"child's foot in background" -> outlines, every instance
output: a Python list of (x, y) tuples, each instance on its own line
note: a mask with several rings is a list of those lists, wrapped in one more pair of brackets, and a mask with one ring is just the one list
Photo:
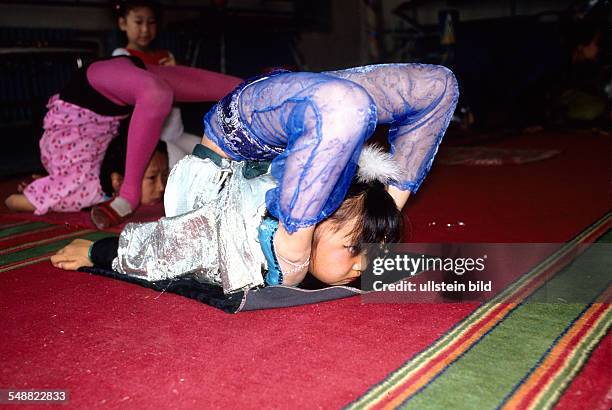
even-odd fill
[(90, 215), (93, 223), (99, 229), (103, 229), (123, 223), (128, 216), (132, 214), (133, 211), (128, 201), (120, 197), (116, 197), (112, 199), (101, 203), (92, 207)]

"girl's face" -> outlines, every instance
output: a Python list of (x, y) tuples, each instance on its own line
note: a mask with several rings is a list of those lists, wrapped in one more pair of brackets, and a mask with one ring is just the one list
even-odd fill
[[(169, 173), (168, 159), (168, 155), (159, 151), (155, 151), (145, 171), (141, 187), (141, 198), (140, 203), (144, 205), (153, 205), (162, 202)], [(115, 195), (118, 195), (123, 181), (123, 176), (114, 171), (111, 175), (112, 184)]]
[(320, 223), (317, 227), (315, 231), (316, 244), (311, 254), (311, 260), (309, 270), (316, 278), (325, 283), (332, 285), (343, 285), (348, 283), (359, 277), (366, 266), (367, 262), (365, 254), (356, 252), (356, 244), (351, 243), (351, 235), (355, 223), (353, 222), (346, 224), (336, 231), (333, 229), (333, 223), (328, 220)]
[(144, 205), (151, 205), (156, 204), (162, 201), (169, 172), (168, 162), (168, 158), (167, 154), (157, 151), (156, 150), (150, 161), (143, 177), (142, 186), (141, 203)]
[(126, 47), (140, 51), (146, 51), (150, 43), (156, 38), (157, 32), (157, 24), (154, 12), (148, 7), (138, 7), (128, 11), (127, 16), (119, 18), (119, 28), (126, 33), (128, 43)]

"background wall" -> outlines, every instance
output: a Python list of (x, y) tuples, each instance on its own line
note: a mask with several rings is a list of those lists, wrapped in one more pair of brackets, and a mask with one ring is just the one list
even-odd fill
[[(360, 29), (361, 23), (360, 12), (363, 2), (359, 0), (326, 0), (318, 3), (330, 3), (318, 6), (330, 8), (325, 13), (330, 20), (325, 27), (307, 27), (298, 37), (296, 42), (297, 50), (308, 68), (314, 70), (331, 69), (349, 65), (358, 65), (361, 61), (362, 33)], [(93, 36), (81, 33), (80, 38), (91, 38), (97, 36), (102, 32), (116, 30), (116, 23), (107, 2), (93, 1), (77, 2), (70, 6), (47, 6), (40, 4), (25, 4), (15, 1), (0, 3), (0, 27), (16, 27), (71, 29), (92, 32)], [(198, 8), (208, 7), (211, 2), (194, 0), (177, 0), (164, 2), (167, 6), (164, 12), (164, 23), (171, 26), (176, 22), (197, 20), (201, 13)], [(227, 4), (229, 9), (261, 10), (264, 4), (266, 10), (272, 9), (281, 13), (291, 13), (295, 6), (289, 1), (230, 0)]]
[[(322, 70), (368, 63), (367, 40), (365, 32), (365, 0), (315, 0), (316, 8), (326, 8), (327, 27), (306, 27), (300, 31), (295, 44), (299, 56), (307, 68), (313, 70)], [(0, 27), (61, 28), (93, 32), (94, 37), (101, 32), (116, 30), (116, 24), (106, 0), (81, 0), (70, 6), (45, 6), (43, 1), (29, 1), (22, 2), (5, 0), (0, 5)], [(548, 11), (566, 10), (574, 0), (499, 0), (493, 1), (471, 0), (430, 0), (426, 1), (412, 1), (409, 15), (422, 25), (438, 26), (439, 10), (450, 9), (458, 11), (460, 22), (521, 16), (531, 16)], [(164, 19), (166, 24), (197, 20), (202, 15), (202, 9), (211, 5), (211, 1), (189, 0), (165, 0), (166, 9)], [(394, 47), (392, 36), (384, 32), (403, 31), (408, 26), (392, 11), (405, 1), (399, 0), (381, 0), (382, 13), (380, 31), (381, 40), (387, 50)], [(314, 3), (304, 0), (295, 2), (284, 0), (227, 0), (228, 9), (263, 10), (273, 10), (280, 13), (290, 13), (305, 4)], [(70, 1), (57, 2), (49, 1), (58, 4), (66, 4)]]
[[(278, 66), (302, 70), (320, 71), (380, 62), (421, 62), (447, 65), (458, 75), (462, 89), (462, 107), (475, 112), (477, 125), (503, 127), (520, 124), (513, 115), (522, 108), (521, 103), (532, 87), (564, 64), (563, 21), (569, 14), (570, 4), (586, 4), (587, 0), (238, 0), (227, 0), (225, 13), (214, 7), (223, 0), (163, 0), (165, 27), (159, 37), (158, 46), (172, 50), (181, 63), (247, 77)], [(71, 74), (77, 59), (108, 55), (112, 49), (124, 44), (107, 0), (0, 0), (0, 133), (19, 136), (5, 151), (9, 157), (20, 158), (19, 165), (28, 163), (17, 154), (36, 151), (46, 99), (63, 86)], [(455, 32), (456, 43), (450, 46), (442, 44), (439, 18), (441, 10), (453, 10), (458, 16)], [(201, 106), (190, 115), (188, 109), (183, 111), (191, 132), (199, 133)], [(420, 26), (416, 31), (393, 11), (401, 5), (408, 6), (404, 13)], [(609, 39), (604, 44), (609, 65)], [(0, 176), (3, 172), (4, 158), (0, 156)], [(27, 167), (39, 161), (36, 153)]]
[[(415, 2), (413, 17), (422, 24), (438, 24), (438, 11), (445, 9), (454, 9), (459, 11), (461, 20), (464, 21), (532, 15), (552, 10), (555, 11), (568, 8), (570, 4), (575, 3), (573, 0), (501, 0), (493, 1), (471, 0), (426, 0), (428, 1)], [(405, 1), (401, 0), (384, 0), (383, 5), (385, 16), (385, 20), (389, 22), (389, 27), (394, 27), (400, 20), (392, 14), (392, 10)]]
[(308, 69), (314, 71), (330, 70), (350, 66), (356, 66), (364, 63), (362, 49), (364, 45), (364, 33), (362, 29), (363, 20), (363, 0), (332, 0), (331, 5), (331, 28), (326, 31), (308, 31), (302, 32), (298, 43)]

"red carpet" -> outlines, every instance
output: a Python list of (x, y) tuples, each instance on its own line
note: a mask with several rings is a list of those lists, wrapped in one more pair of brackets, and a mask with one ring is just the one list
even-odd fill
[[(0, 274), (2, 320), (0, 354), (3, 359), (0, 388), (54, 388), (70, 390), (70, 407), (153, 408), (231, 407), (236, 408), (339, 408), (355, 401), (426, 348), (477, 308), (477, 304), (363, 304), (356, 298), (294, 308), (240, 313), (232, 316), (192, 300), (78, 272), (66, 272), (52, 268), (45, 259), (53, 247), (43, 243), (27, 249), (15, 250), (20, 243), (42, 241), (56, 234), (71, 236), (79, 222), (68, 228), (37, 226), (38, 234), (23, 232), (2, 239), (0, 253), (5, 269)], [(520, 165), (492, 167), (436, 166), (420, 192), (414, 197), (408, 211), (414, 242), (564, 242), (572, 239), (610, 209), (610, 140), (600, 136), (531, 136), (495, 145), (499, 147), (562, 150), (556, 158)], [(610, 339), (609, 335), (590, 355), (589, 360), (558, 401), (560, 408), (608, 408), (611, 398), (606, 398), (610, 363)], [(66, 215), (53, 215), (46, 221), (63, 222)], [(8, 257), (22, 251), (20, 258), (20, 267)], [(14, 221), (14, 217), (3, 216), (1, 222)]]
[(409, 206), (407, 210), (414, 233), (411, 240), (415, 242), (519, 242), (550, 243), (567, 241), (610, 209), (612, 164), (611, 159), (611, 142), (608, 136), (581, 134), (577, 135), (531, 135), (496, 143), (495, 147), (512, 148), (558, 149), (562, 152), (552, 159), (516, 166), (483, 167), (471, 166), (435, 166), (420, 191), (408, 202)]
[(491, 148), (479, 146), (477, 147), (444, 147), (438, 154), (436, 161), (439, 165), (462, 165), (485, 166), (518, 165), (545, 160), (554, 157), (560, 153), (556, 150), (511, 149), (499, 148)]
[[(612, 335), (608, 334), (592, 353), (591, 358), (585, 367), (578, 375), (558, 403), (558, 408), (565, 409), (570, 409), (609, 410), (611, 406), (612, 400), (610, 397), (610, 387), (612, 384), (612, 375), (610, 371), (610, 366), (612, 358)], [(607, 400), (601, 399), (607, 396)]]
[[(95, 229), (95, 226), (91, 220), (88, 211), (80, 211), (82, 212), (60, 213), (53, 212), (39, 216), (27, 213), (20, 213), (6, 214), (5, 218), (17, 221), (21, 220), (26, 221), (30, 221), (47, 222), (53, 224), (64, 225), (73, 228), (82, 228)], [(156, 205), (139, 207), (135, 213), (129, 217), (127, 221), (121, 225), (107, 229), (111, 232), (120, 232), (122, 227), (127, 223), (134, 222), (144, 222), (158, 220), (164, 213), (162, 203)]]

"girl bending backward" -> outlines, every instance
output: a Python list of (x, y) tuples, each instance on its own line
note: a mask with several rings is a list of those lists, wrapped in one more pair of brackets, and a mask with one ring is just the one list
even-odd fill
[[(399, 241), (401, 211), (410, 194), (417, 191), (429, 169), (454, 110), (458, 96), (457, 81), (449, 70), (440, 66), (416, 64), (385, 64), (321, 73), (300, 73), (278, 72), (243, 83), (208, 112), (204, 118), (205, 130), (201, 145), (175, 166), (170, 175), (165, 196), (166, 217), (152, 223), (128, 224), (117, 240), (75, 241), (52, 258), (53, 265), (66, 269), (97, 265), (152, 281), (190, 275), (199, 280), (220, 285), (228, 292), (261, 285), (298, 285), (310, 273), (323, 282), (334, 285), (347, 284), (360, 276), (365, 267), (363, 244)], [(387, 154), (362, 149), (378, 123), (390, 124), (388, 139), (392, 150)]]

